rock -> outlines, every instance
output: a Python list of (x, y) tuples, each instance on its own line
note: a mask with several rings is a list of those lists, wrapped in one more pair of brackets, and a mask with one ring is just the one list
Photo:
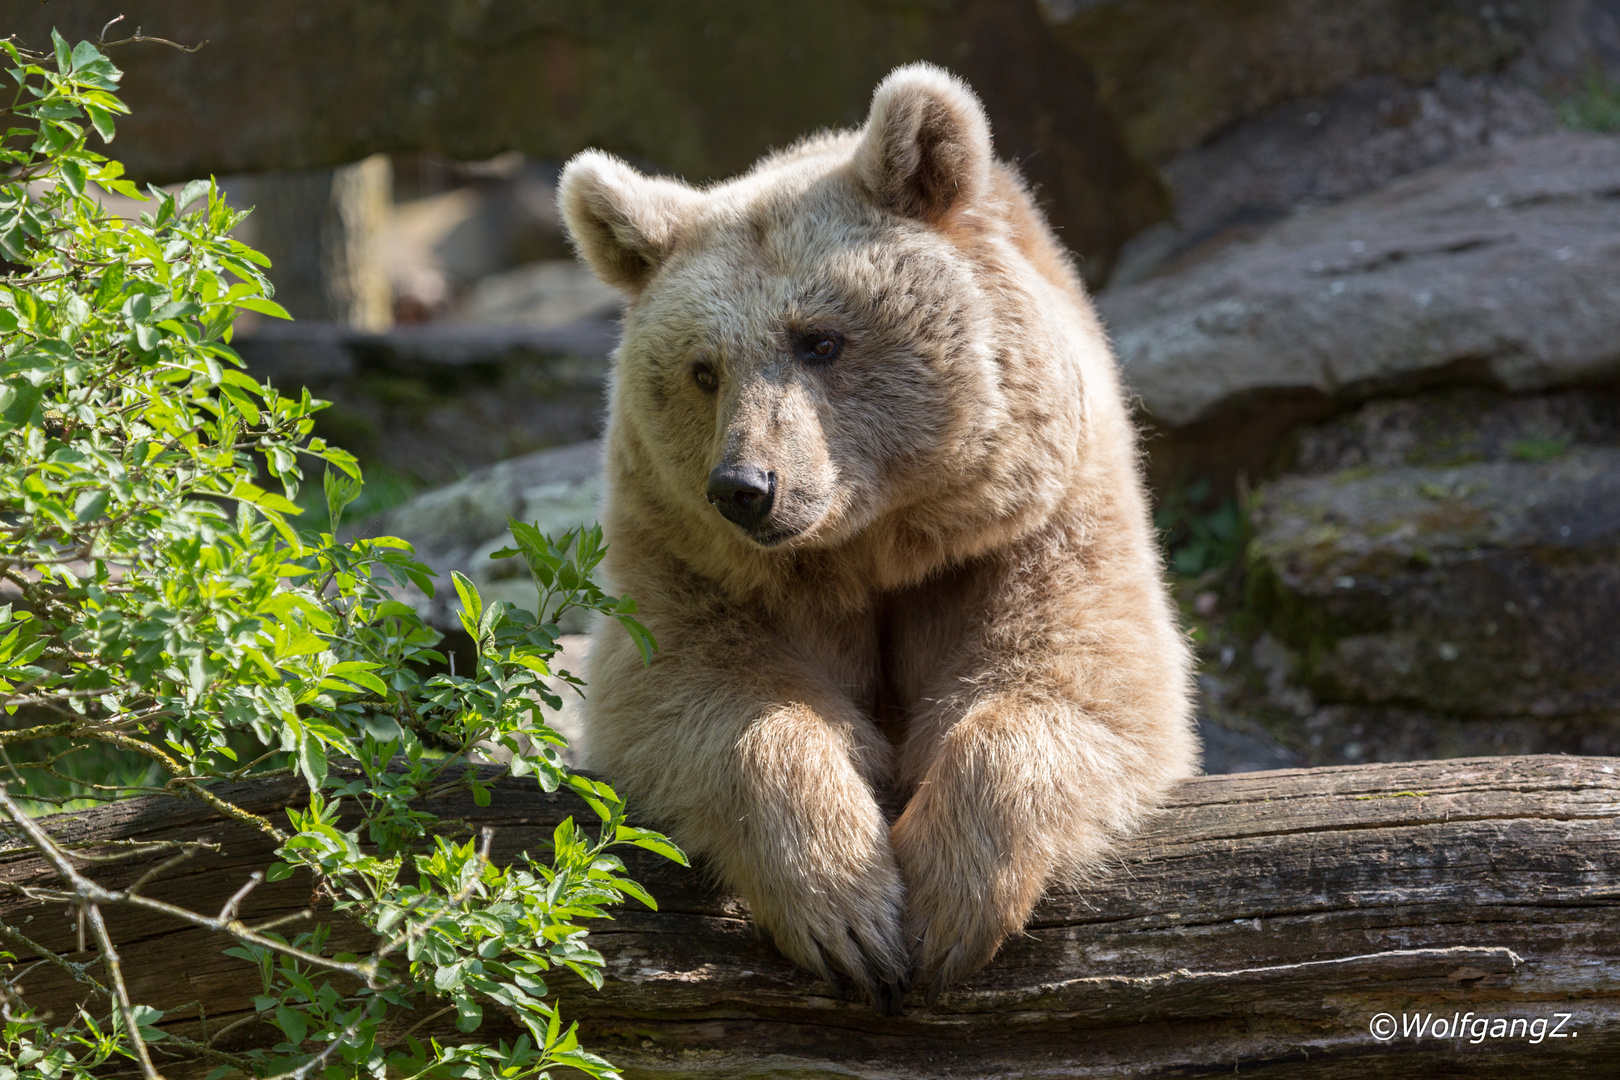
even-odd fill
[(1304, 730), (1352, 760), (1538, 749), (1597, 754), (1620, 746), (1620, 502), (1620, 397), (1585, 392), (1488, 403), (1477, 393), (1428, 400), (1378, 403), (1301, 441), (1301, 459), (1322, 471), (1284, 476), (1261, 489), (1253, 500), (1248, 593), (1250, 613), (1294, 653), (1288, 662), (1265, 662), (1310, 696), (1287, 707), (1305, 718)]
[(1254, 772), (1299, 767), (1305, 761), (1301, 755), (1286, 748), (1257, 725), (1233, 726), (1215, 721), (1206, 716), (1200, 716), (1198, 730), (1202, 753), (1202, 768), (1205, 775), (1215, 775)]
[(1291, 218), (1178, 273), (1101, 294), (1098, 299), (1130, 382), (1151, 422), (1198, 444), (1204, 468), (1260, 470), (1268, 463), (1278, 437), (1301, 419), (1317, 418), (1372, 394), (1468, 380), (1522, 392), (1620, 376), (1620, 138), (1564, 133), (1527, 140), (1407, 177), (1375, 193)]
[[(525, 263), (572, 259), (555, 205), (556, 163), (526, 160), (523, 154), (511, 150), (485, 162), (455, 164), (419, 155), (402, 159), (400, 193), (387, 235), (396, 305), (402, 321), (422, 322), (441, 316), (483, 280)], [(548, 322), (559, 325), (579, 317), (551, 317)]]
[(356, 454), (369, 467), (419, 486), (448, 483), (467, 470), (546, 447), (574, 443), (600, 434), (608, 355), (617, 340), (616, 326), (604, 320), (553, 327), (435, 323), (372, 335), (320, 323), (273, 323), (235, 342), (251, 373), (291, 395), (301, 386), (334, 404), (316, 417), (318, 433)]
[[(538, 600), (525, 564), (518, 558), (491, 560), (489, 554), (511, 543), (506, 519), (515, 518), (554, 536), (596, 520), (600, 489), (600, 446), (592, 441), (518, 456), (474, 471), (456, 482), (419, 495), (355, 529), (357, 535), (395, 535), (412, 542), (421, 561), (433, 567), (444, 585), (431, 599), (412, 590), (401, 598), (416, 605), (424, 618), (443, 631), (460, 631), (454, 612), (455, 594), (448, 584), (451, 571), (461, 571), (475, 583), (486, 600), (500, 598), (532, 611)], [(563, 628), (577, 633), (584, 624), (576, 618)]]
[(365, 331), (383, 331), (393, 322), (386, 236), (392, 212), (392, 169), (387, 155), (375, 154), (357, 163), (333, 169), (281, 171), (225, 178), (224, 185), (230, 204), (254, 211), (234, 235), (271, 258), (277, 301), (296, 319), (334, 321)]
[(1286, 100), (1324, 93), (1367, 76), (1388, 75), (1419, 86), (1448, 69), (1468, 74), (1493, 70), (1526, 50), (1567, 4), (1505, 4), (1480, 6), (1466, 0), (1358, 0), (1269, 0), (1233, 5), (1214, 0), (1153, 3), (1124, 0), (1042, 0), (1060, 40), (1094, 67), (1103, 103), (1121, 118), (1132, 151), (1160, 163), (1242, 118)]
[(541, 261), (487, 276), (476, 283), (454, 314), (458, 322), (493, 324), (516, 324), (547, 327), (565, 326), (574, 323), (606, 320), (617, 315), (623, 305), (623, 296), (615, 289), (600, 282), (590, 271), (572, 259)]
[(1522, 80), (1497, 72), (1465, 77), (1446, 70), (1430, 86), (1413, 86), (1391, 76), (1371, 76), (1322, 95), (1297, 98), (1275, 105), (1171, 159), (1159, 171), (1173, 194), (1174, 220), (1157, 225), (1127, 243), (1108, 282), (1111, 289), (1197, 261), (1206, 252), (1245, 237), (1288, 215), (1366, 193), (1402, 176), (1446, 162), (1461, 155), (1558, 130), (1558, 117), (1546, 95)]
[[(205, 47), (189, 54), (149, 44), (116, 49), (131, 115), (121, 119), (115, 151), (142, 180), (341, 165), (376, 151), (429, 150), (456, 160), (481, 160), (511, 149), (555, 161), (593, 144), (699, 182), (746, 170), (765, 147), (780, 146), (821, 128), (853, 125), (865, 116), (872, 89), (895, 65), (924, 58), (945, 64), (971, 80), (987, 104), (1002, 153), (1025, 161), (1067, 243), (1087, 258), (1087, 273), (1100, 280), (1122, 241), (1164, 215), (1168, 207), (1152, 170), (1126, 150), (1117, 119), (1101, 107), (1088, 66), (1055, 39), (1033, 0), (897, 5), (876, 0), (794, 0), (778, 4), (718, 0), (701, 6), (580, 2), (441, 3), (436, 0), (289, 0), (274, 4), (222, 4), (214, 0), (129, 0), (121, 27)], [(94, 39), (112, 14), (103, 0), (58, 0), (9, 12), (5, 30), (31, 46), (48, 48), (53, 24), (71, 40)]]
[[(513, 150), (556, 160), (594, 144), (700, 182), (744, 170), (766, 146), (780, 146), (818, 128), (858, 123), (878, 80), (898, 63), (930, 58), (968, 77), (985, 100), (1001, 153), (1021, 163), (1089, 280), (1101, 282), (1121, 244), (1171, 211), (1159, 169), (1180, 154), (1270, 108), (1374, 78), (1420, 88), (1448, 71), (1466, 79), (1536, 62), (1524, 75), (1537, 92), (1613, 60), (1614, 0), (1479, 4), (1472, 0), (1261, 0), (1243, 5), (1220, 0), (962, 0), (898, 5), (886, 0), (788, 0), (777, 5), (715, 0), (699, 7), (642, 3), (459, 3), (288, 0), (275, 4), (222, 4), (212, 0), (128, 0), (123, 26), (206, 47), (189, 53), (148, 45), (115, 49), (132, 115), (121, 120), (117, 152), (141, 179), (336, 166), (382, 151), (424, 150), (466, 161)], [(6, 28), (27, 45), (46, 46), (53, 24), (72, 40), (96, 37), (110, 14), (102, 0), (57, 0), (47, 5), (17, 5)]]

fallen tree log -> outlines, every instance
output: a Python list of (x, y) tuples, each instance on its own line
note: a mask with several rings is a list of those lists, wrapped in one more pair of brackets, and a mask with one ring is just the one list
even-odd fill
[[(1612, 1068), (1620, 1050), (1620, 758), (1522, 757), (1356, 766), (1200, 778), (1184, 783), (1154, 821), (1082, 892), (1047, 896), (1025, 934), (1009, 942), (990, 966), (928, 1007), (887, 1019), (793, 968), (748, 924), (744, 907), (696, 874), (650, 856), (626, 860), (661, 903), (658, 913), (628, 909), (590, 938), (608, 958), (608, 984), (597, 994), (564, 975), (565, 1015), (582, 1020), (581, 1041), (639, 1078), (803, 1077), (922, 1078), (1181, 1076), (1231, 1071), (1321, 1077), (1426, 1076)], [(133, 997), (162, 1007), (198, 1002), (168, 1018), (173, 1031), (201, 1039), (250, 1014), (259, 979), (247, 964), (222, 956), (223, 938), (122, 909), (108, 914)], [(145, 799), (41, 820), (60, 843), (211, 838), (222, 850), (180, 865), (145, 892), (212, 913), (270, 856), (266, 838), (191, 801)], [(494, 858), (536, 848), (563, 816), (588, 812), (570, 796), (541, 794), (530, 781), (504, 780), (489, 808), (449, 800), (435, 811), (495, 829)], [(55, 884), (53, 871), (27, 850), (0, 852), (0, 920), (55, 950), (74, 949), (74, 924), (20, 896), (16, 886)], [(310, 881), (302, 875), (255, 890), (242, 914), (251, 921), (294, 911), (310, 901)], [(69, 1009), (78, 998), (70, 979), (53, 969), (30, 977), (29, 1000)], [(297, 797), (290, 783), (272, 782), (233, 793), (246, 808), (264, 813)], [(265, 1041), (272, 1030), (249, 1021), (220, 1042), (227, 1049)], [(135, 859), (100, 877), (116, 888), (151, 868)], [(200, 1074), (207, 1064), (158, 1061), (169, 1078)], [(513, 1037), (492, 1010), (479, 1037)], [(449, 1034), (453, 1017), (442, 1018), (417, 1034)]]

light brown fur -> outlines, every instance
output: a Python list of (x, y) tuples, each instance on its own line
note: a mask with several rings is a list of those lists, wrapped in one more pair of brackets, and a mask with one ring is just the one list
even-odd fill
[[(1005, 936), (1022, 928), (1043, 890), (1091, 865), (1197, 761), (1190, 723), (1188, 650), (1167, 602), (1126, 405), (1110, 350), (1078, 277), (1013, 170), (993, 160), (987, 123), (971, 90), (935, 67), (900, 68), (879, 87), (865, 128), (817, 137), (763, 160), (743, 178), (701, 189), (641, 175), (602, 153), (580, 154), (564, 172), (559, 201), (582, 257), (631, 296), (612, 382), (604, 518), (611, 585), (635, 598), (661, 649), (647, 668), (623, 633), (599, 633), (588, 664), (587, 756), (627, 797), (738, 890), (787, 956), (815, 973), (850, 976), (887, 1009), (914, 977), (933, 992), (988, 963)], [(740, 461), (771, 471), (777, 484), (765, 543), (720, 515), (705, 496), (711, 469)], [(829, 364), (806, 363), (795, 350), (821, 330), (843, 334), (843, 351)], [(892, 825), (880, 803), (904, 808)]]

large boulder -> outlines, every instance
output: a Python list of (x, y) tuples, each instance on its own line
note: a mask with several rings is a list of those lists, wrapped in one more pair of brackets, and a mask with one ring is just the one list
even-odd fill
[(1281, 101), (1321, 93), (1367, 76), (1390, 75), (1413, 85), (1429, 82), (1443, 71), (1478, 72), (1498, 67), (1524, 51), (1568, 4), (1547, 3), (1481, 5), (1469, 0), (1258, 0), (1236, 4), (1220, 0), (1042, 0), (1060, 39), (1096, 70), (1102, 101), (1121, 117), (1131, 149), (1159, 163), (1233, 123)]
[[(448, 584), (451, 571), (464, 573), (487, 599), (502, 599), (532, 611), (538, 598), (526, 566), (520, 558), (490, 559), (491, 553), (512, 543), (508, 527), (508, 517), (533, 525), (554, 537), (596, 521), (600, 490), (600, 444), (590, 441), (518, 456), (472, 471), (458, 481), (423, 493), (354, 529), (360, 535), (396, 535), (411, 542), (419, 559), (434, 569), (442, 585), (431, 598), (411, 589), (401, 594), (431, 623), (444, 631), (460, 631), (454, 611), (455, 594)], [(577, 618), (563, 628), (576, 632), (584, 627)]]
[(1377, 403), (1305, 437), (1300, 471), (1267, 484), (1253, 499), (1248, 585), (1250, 612), (1291, 653), (1289, 677), (1306, 694), (1299, 709), (1309, 731), (1336, 732), (1333, 749), (1352, 746), (1350, 756), (1427, 756), (1437, 751), (1516, 752), (1524, 747), (1598, 754), (1620, 748), (1620, 434), (1620, 396), (1586, 392), (1491, 401), (1478, 391), (1431, 398)]
[(72, 39), (94, 38), (115, 13), (127, 18), (110, 36), (132, 29), (203, 47), (189, 54), (150, 44), (115, 49), (132, 115), (121, 122), (116, 151), (143, 180), (338, 165), (377, 151), (424, 150), (465, 161), (513, 150), (555, 160), (594, 144), (698, 182), (743, 171), (763, 152), (825, 127), (854, 125), (864, 117), (873, 87), (895, 65), (924, 58), (945, 64), (971, 80), (986, 102), (1002, 153), (1024, 161), (1070, 243), (1100, 280), (1120, 244), (1168, 210), (1153, 171), (1127, 151), (1116, 118), (1099, 105), (1086, 65), (1053, 38), (1034, 0), (897, 5), (881, 0), (792, 0), (773, 4), (720, 0), (696, 4), (529, 0), (476, 3), (363, 0), (284, 0), (262, 4), (191, 0), (59, 0), (9, 11), (5, 29), (33, 47), (47, 47), (52, 24)]
[(699, 181), (745, 169), (762, 151), (823, 127), (859, 123), (876, 82), (897, 63), (932, 59), (968, 77), (985, 101), (1002, 155), (1020, 162), (1091, 281), (1104, 281), (1123, 242), (1172, 211), (1159, 170), (1181, 153), (1278, 105), (1373, 78), (1421, 88), (1446, 72), (1469, 79), (1509, 68), (1540, 91), (1615, 59), (1616, 0), (1481, 4), (1468, 0), (981, 0), (896, 4), (889, 0), (707, 0), (698, 4), (532, 0), (448, 3), (419, 0), (288, 0), (260, 4), (194, 0), (56, 0), (9, 10), (6, 30), (36, 48), (48, 44), (52, 24), (70, 38), (94, 38), (113, 14), (127, 16), (110, 36), (134, 29), (204, 48), (188, 53), (149, 43), (115, 49), (133, 115), (122, 121), (117, 151), (143, 180), (340, 165), (378, 151), (425, 150), (468, 161), (510, 150), (555, 159), (595, 144)]
[[(1267, 464), (1277, 438), (1303, 417), (1319, 417), (1364, 397), (1456, 381), (1487, 383), (1517, 392), (1620, 377), (1620, 138), (1562, 133), (1519, 142), (1410, 176), (1374, 193), (1294, 217), (1185, 269), (1100, 295), (1099, 307), (1112, 332), (1128, 379), (1153, 423), (1200, 441), (1204, 467), (1258, 470)], [(1213, 432), (1233, 443), (1212, 446), (1202, 433)]]

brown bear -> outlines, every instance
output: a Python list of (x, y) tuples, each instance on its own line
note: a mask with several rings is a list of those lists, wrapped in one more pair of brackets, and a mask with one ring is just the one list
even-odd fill
[(1073, 266), (1012, 168), (995, 160), (986, 115), (968, 86), (939, 68), (920, 64), (896, 69), (877, 89), (863, 128), (811, 137), (763, 160), (741, 178), (700, 188), (643, 175), (600, 151), (575, 156), (559, 182), (560, 209), (583, 261), (629, 297), (611, 380), (603, 521), (611, 586), (633, 597), (660, 647), (648, 667), (623, 633), (598, 634), (586, 667), (585, 754), (638, 810), (711, 865), (792, 961), (827, 978), (850, 977), (887, 1013), (914, 982), (930, 994), (985, 965), (1053, 882), (1074, 882), (1179, 779), (1196, 771), (1188, 648), (1169, 605), (1139, 469), (1136, 439), (1108, 343)]

